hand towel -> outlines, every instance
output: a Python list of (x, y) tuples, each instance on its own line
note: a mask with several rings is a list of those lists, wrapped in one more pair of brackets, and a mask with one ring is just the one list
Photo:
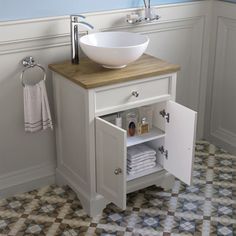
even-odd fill
[(157, 152), (153, 149), (144, 144), (139, 144), (141, 145), (136, 145), (128, 148), (127, 150), (127, 154), (128, 158), (137, 158), (143, 155), (147, 154), (151, 155), (155, 155), (156, 153)]
[(24, 92), (24, 119), (25, 131), (28, 132), (35, 132), (40, 130), (44, 130), (48, 128), (54, 129), (53, 128), (51, 116), (48, 100), (45, 84), (45, 80), (41, 80), (40, 82), (35, 85), (31, 86), (32, 85), (26, 85), (25, 84), (23, 94)]

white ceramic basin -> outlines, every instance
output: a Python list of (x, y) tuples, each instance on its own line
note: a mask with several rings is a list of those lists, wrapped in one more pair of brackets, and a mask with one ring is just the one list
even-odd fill
[(104, 67), (113, 69), (125, 67), (127, 64), (132, 62), (138, 59), (145, 51), (147, 47), (150, 39), (146, 36), (135, 33), (125, 32), (100, 32), (97, 33), (86, 35), (80, 38), (80, 46), (82, 50), (89, 58), (97, 63), (102, 65)]

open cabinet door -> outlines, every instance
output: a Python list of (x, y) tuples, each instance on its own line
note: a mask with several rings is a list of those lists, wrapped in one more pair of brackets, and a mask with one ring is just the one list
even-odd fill
[(172, 101), (167, 102), (166, 112), (169, 113), (169, 122), (166, 122), (166, 126), (165, 129), (166, 133), (165, 142), (165, 148), (169, 154), (164, 158), (164, 168), (170, 173), (185, 183), (189, 185), (191, 184), (194, 159), (195, 138), (197, 117), (197, 113), (179, 104)]
[(96, 155), (97, 177), (97, 192), (105, 197), (109, 201), (110, 201), (119, 207), (124, 210), (126, 207), (126, 160), (127, 156), (126, 141), (126, 131), (102, 119), (97, 117), (96, 120)]

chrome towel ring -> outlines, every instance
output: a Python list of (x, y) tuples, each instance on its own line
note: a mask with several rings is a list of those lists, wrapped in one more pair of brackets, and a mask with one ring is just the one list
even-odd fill
[(24, 58), (22, 61), (23, 66), (25, 67), (21, 73), (20, 78), (21, 82), (23, 87), (25, 87), (26, 83), (24, 81), (24, 75), (25, 71), (31, 68), (38, 67), (42, 70), (43, 74), (43, 80), (46, 81), (46, 72), (45, 68), (41, 65), (36, 63), (35, 62), (34, 58), (31, 56), (27, 56), (29, 57)]

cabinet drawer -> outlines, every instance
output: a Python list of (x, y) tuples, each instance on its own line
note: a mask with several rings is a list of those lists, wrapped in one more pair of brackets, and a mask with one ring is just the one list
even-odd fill
[(110, 112), (114, 109), (114, 110), (121, 109), (125, 109), (130, 107), (135, 104), (136, 105), (144, 105), (147, 103), (155, 102), (161, 99), (162, 97), (166, 99), (166, 97), (170, 95), (169, 83), (170, 77), (165, 77), (163, 78), (152, 78), (148, 80), (144, 81), (143, 80), (139, 82), (133, 83), (122, 84), (121, 86), (111, 87), (95, 91), (95, 102), (96, 112), (102, 112), (106, 110)]

